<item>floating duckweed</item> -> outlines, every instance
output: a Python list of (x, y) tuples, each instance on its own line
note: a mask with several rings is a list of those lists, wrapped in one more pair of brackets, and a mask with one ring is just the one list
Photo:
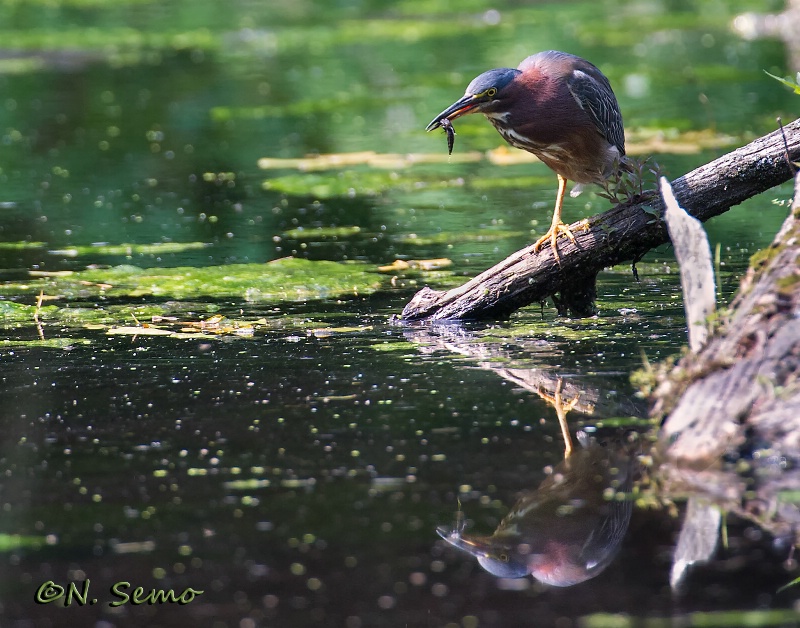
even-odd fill
[(303, 576), (306, 572), (306, 568), (303, 564), (299, 563), (292, 563), (290, 567), (290, 571), (293, 575), (298, 576)]
[(268, 487), (271, 485), (271, 481), (267, 479), (249, 479), (245, 480), (237, 480), (225, 482), (224, 486), (231, 490), (249, 490)]

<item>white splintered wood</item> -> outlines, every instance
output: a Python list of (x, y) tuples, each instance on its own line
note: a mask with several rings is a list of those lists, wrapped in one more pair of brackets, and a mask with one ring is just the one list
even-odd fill
[(706, 343), (710, 332), (708, 321), (709, 317), (715, 310), (715, 284), (710, 245), (705, 231), (701, 222), (687, 213), (678, 203), (666, 178), (662, 177), (660, 181), (661, 191), (665, 204), (665, 220), (679, 266), (687, 322), (690, 349), (697, 353)]
[(721, 521), (721, 511), (712, 504), (704, 502), (698, 496), (694, 495), (688, 498), (686, 513), (678, 540), (674, 555), (670, 576), (670, 584), (673, 591), (677, 591), (683, 583), (690, 568), (694, 565), (708, 562), (713, 556), (718, 543)]

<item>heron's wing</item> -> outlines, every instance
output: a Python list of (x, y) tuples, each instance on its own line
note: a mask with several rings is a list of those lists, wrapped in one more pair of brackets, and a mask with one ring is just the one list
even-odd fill
[(602, 569), (611, 562), (619, 550), (623, 539), (627, 532), (632, 512), (632, 501), (625, 500), (611, 502), (608, 506), (607, 515), (601, 519), (598, 526), (592, 532), (582, 547), (581, 556), (589, 569)]
[(579, 106), (588, 113), (598, 130), (609, 142), (619, 150), (621, 157), (625, 155), (623, 122), (615, 96), (607, 79), (596, 68), (587, 64), (587, 68), (575, 68), (567, 79), (567, 87)]

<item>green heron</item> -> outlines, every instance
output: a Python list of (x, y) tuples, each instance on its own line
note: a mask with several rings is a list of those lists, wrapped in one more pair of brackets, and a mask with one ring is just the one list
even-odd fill
[(521, 578), (529, 575), (550, 586), (571, 586), (595, 577), (609, 565), (619, 550), (630, 521), (633, 503), (628, 500), (617, 500), (606, 491), (631, 491), (635, 459), (624, 447), (604, 446), (588, 438), (584, 432), (578, 432), (578, 440), (582, 446), (561, 462), (537, 489), (522, 497), (490, 536), (463, 534), (460, 524), (454, 527), (440, 526), (436, 532), (448, 543), (476, 557), (480, 565), (491, 574), (503, 578)]
[(561, 232), (574, 241), (571, 231), (560, 219), (568, 179), (577, 183), (570, 195), (578, 196), (582, 184), (602, 184), (607, 180), (618, 175), (620, 168), (626, 168), (623, 122), (617, 101), (608, 80), (597, 67), (580, 57), (559, 51), (544, 51), (528, 57), (516, 69), (506, 68), (492, 69), (478, 76), (469, 84), (463, 97), (435, 117), (427, 127), (429, 131), (444, 125), (448, 131), (450, 121), (468, 113), (483, 113), (508, 143), (515, 147), (531, 152), (555, 172), (558, 178), (558, 190), (552, 223), (548, 232), (534, 243), (534, 251), (538, 252), (544, 242), (549, 241), (558, 259), (557, 238)]

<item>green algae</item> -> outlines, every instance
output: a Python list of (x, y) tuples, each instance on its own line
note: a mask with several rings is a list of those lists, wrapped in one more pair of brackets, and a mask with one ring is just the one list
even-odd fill
[[(279, 321), (232, 319), (217, 315), (207, 317), (217, 309), (209, 300), (230, 299), (251, 303), (294, 303), (325, 299), (339, 299), (372, 294), (390, 281), (367, 264), (284, 258), (265, 264), (238, 264), (200, 268), (187, 267), (146, 269), (128, 265), (35, 277), (26, 282), (10, 282), (0, 285), (0, 294), (17, 300), (0, 299), (0, 328), (15, 329), (36, 328), (39, 339), (9, 341), (0, 345), (4, 348), (27, 346), (67, 348), (76, 343), (74, 328), (82, 328), (104, 332), (109, 335), (148, 336), (159, 335), (178, 339), (228, 337), (253, 337), (256, 331), (290, 327), (296, 319), (291, 317)], [(151, 298), (159, 302), (144, 304), (118, 303), (133, 298)], [(319, 322), (305, 321), (299, 328), (320, 328)], [(47, 304), (40, 307), (29, 302), (36, 302), (40, 294), (45, 295)], [(190, 310), (195, 310), (207, 315), (204, 320)], [(52, 338), (65, 333), (70, 335), (66, 338)], [(333, 332), (340, 333), (341, 329), (332, 327)]]
[(41, 338), (26, 340), (0, 340), (0, 349), (34, 349), (32, 348), (71, 350), (78, 346), (92, 344), (91, 340), (86, 338), (64, 337), (55, 337), (53, 338)]
[[(380, 288), (383, 283), (382, 277), (366, 264), (353, 262), (313, 261), (295, 258), (284, 258), (263, 264), (236, 264), (204, 267), (144, 268), (126, 265), (39, 277), (26, 282), (10, 282), (0, 285), (0, 296), (34, 296), (42, 292), (49, 298), (70, 299), (85, 299), (91, 296), (130, 298), (146, 296), (165, 299), (236, 298), (252, 302), (275, 301), (301, 301), (336, 298), (369, 294)], [(16, 312), (20, 309), (15, 305), (7, 305), (9, 312)]]
[(443, 231), (438, 233), (423, 235), (413, 233), (397, 234), (391, 237), (392, 241), (407, 245), (420, 246), (428, 246), (438, 244), (449, 244), (465, 242), (487, 242), (502, 241), (512, 237), (519, 237), (529, 235), (522, 231), (493, 231), (486, 229), (478, 231)]
[(361, 227), (355, 225), (353, 226), (301, 228), (288, 230), (283, 233), (282, 237), (290, 239), (305, 240), (318, 240), (343, 238), (363, 235)]
[(375, 343), (370, 345), (371, 350), (387, 353), (399, 352), (414, 355), (410, 352), (416, 351), (417, 345), (414, 343), (406, 341), (398, 341), (396, 342), (391, 342)]
[(61, 249), (48, 250), (49, 254), (67, 257), (76, 257), (84, 255), (126, 256), (143, 255), (164, 255), (202, 249), (212, 245), (202, 242), (165, 242), (161, 243), (141, 244), (130, 243), (112, 244), (98, 244), (71, 246)]
[(644, 618), (626, 614), (597, 613), (581, 617), (576, 624), (582, 628), (630, 628), (645, 625), (651, 628), (668, 628), (675, 625), (679, 621), (681, 626), (689, 628), (726, 628), (732, 626), (742, 626), (759, 627), (796, 625), (800, 617), (800, 613), (790, 609), (770, 609), (766, 610), (742, 610), (695, 612), (680, 616), (662, 617), (648, 616)]
[(398, 181), (391, 173), (383, 171), (363, 171), (349, 170), (330, 174), (311, 173), (307, 174), (292, 174), (265, 180), (262, 185), (263, 189), (276, 192), (293, 195), (311, 196), (318, 199), (326, 199), (345, 196), (375, 196), (394, 188), (408, 186), (411, 182)]
[(0, 299), (0, 327), (8, 329), (24, 327), (35, 323), (37, 318), (40, 323), (51, 325), (98, 327), (103, 328), (108, 325), (118, 324), (122, 321), (134, 322), (138, 320), (145, 320), (164, 315), (166, 309), (161, 305), (156, 304), (142, 305), (124, 305), (103, 303), (94, 307), (86, 307), (68, 302), (38, 306), (20, 302)]
[(49, 543), (46, 537), (2, 533), (0, 536), (0, 552), (6, 552), (24, 549), (37, 549)]
[(46, 242), (30, 241), (19, 241), (15, 242), (11, 241), (9, 242), (0, 242), (0, 250), (16, 250), (37, 249), (46, 247)]
[(195, 30), (155, 32), (120, 26), (112, 28), (70, 28), (62, 26), (57, 29), (38, 28), (4, 31), (3, 36), (5, 45), (11, 48), (38, 52), (58, 50), (94, 51), (103, 56), (112, 58), (127, 50), (158, 49), (169, 49), (178, 50), (195, 48), (212, 49), (219, 47), (219, 39), (209, 29), (203, 28)]
[(35, 312), (39, 311), (41, 317), (58, 309), (56, 306), (46, 306), (41, 308), (31, 305), (9, 301), (0, 300), (0, 322), (6, 324), (23, 321), (33, 321)]

